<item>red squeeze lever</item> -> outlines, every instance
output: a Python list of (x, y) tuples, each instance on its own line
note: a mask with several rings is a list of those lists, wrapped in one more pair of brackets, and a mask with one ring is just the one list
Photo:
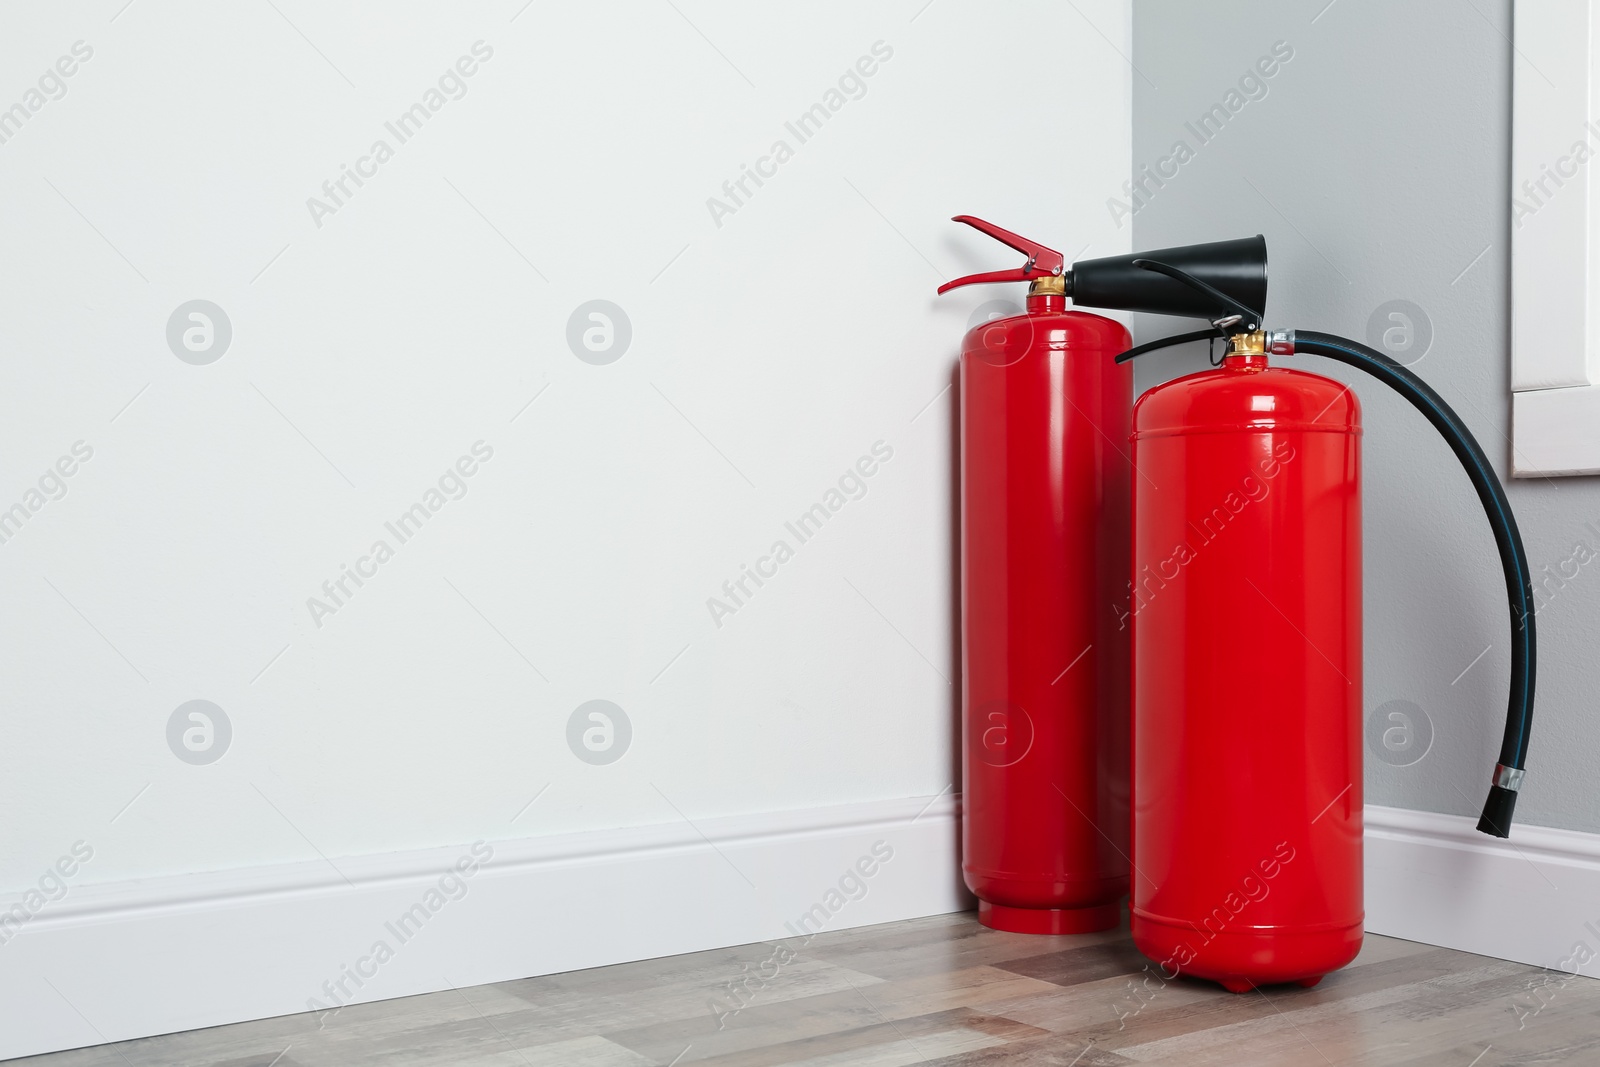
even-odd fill
[(1065, 268), (1064, 258), (1062, 254), (974, 216), (958, 215), (952, 221), (966, 224), (1029, 256), (1027, 263), (1019, 268), (968, 275), (943, 284), (937, 291), (942, 294), (957, 287), (972, 284), (1021, 281), (1030, 281), (1036, 278), (1062, 275)]

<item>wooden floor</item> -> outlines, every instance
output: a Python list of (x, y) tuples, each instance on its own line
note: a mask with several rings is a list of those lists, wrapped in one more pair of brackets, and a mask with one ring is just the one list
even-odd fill
[[(1125, 932), (1049, 937), (996, 933), (963, 913), (824, 934), (786, 954), (769, 945), (754, 945), (349, 1007), (327, 1018), (302, 1014), (11, 1062), (52, 1067), (424, 1067), (593, 1067), (924, 1064), (1105, 1067), (1112, 1064), (1275, 1065), (1365, 1064), (1494, 1067), (1506, 1064), (1600, 1064), (1600, 983), (1454, 951), (1370, 935), (1357, 961), (1310, 991), (1287, 986), (1233, 996), (1206, 982), (1149, 979)], [(739, 1005), (728, 985), (744, 980), (744, 1007), (717, 1019)]]

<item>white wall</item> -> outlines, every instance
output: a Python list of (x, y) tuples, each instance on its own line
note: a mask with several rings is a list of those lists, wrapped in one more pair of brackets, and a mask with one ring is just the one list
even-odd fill
[[(1110, 254), (1130, 247), (1101, 206), (1128, 176), (1129, 106), (1126, 6), (960, 2), (756, 6), (698, 0), (617, 4), (247, 4), (109, 0), (92, 5), (11, 5), (0, 19), (0, 108), (23, 105), (0, 151), (0, 509), (21, 502), (27, 518), (0, 548), (6, 744), (0, 747), (0, 908), (19, 897), (80, 840), (94, 850), (73, 886), (556, 834), (935, 795), (953, 783), (952, 371), (959, 338), (976, 306), (1021, 292), (979, 288), (935, 298), (941, 279), (1018, 262), (1015, 254), (947, 221), (974, 212), (1073, 253)], [(620, 762), (590, 766), (567, 747), (568, 717), (595, 698), (624, 708), (633, 738)], [(594, 366), (568, 349), (568, 317), (595, 298), (625, 309), (632, 341), (615, 362)], [(219, 761), (191, 766), (168, 748), (169, 719), (191, 699), (223, 708), (233, 736)], [(173, 354), (167, 320), (196, 298), (223, 308), (233, 336), (221, 358), (199, 366)], [(494, 453), (408, 544), (384, 530), (479, 441)], [(809, 544), (784, 530), (875, 447), (892, 455)], [(715, 625), (706, 601), (781, 538), (797, 551), (738, 612)], [(315, 621), (306, 601), (383, 538), (396, 552), (336, 613)], [(406, 144), (385, 128), (477, 47), (476, 70)], [(794, 154), (733, 213), (715, 219), (706, 201), (783, 139)], [(875, 70), (805, 144), (785, 128), (876, 49)], [(381, 138), (394, 153), (331, 214), (306, 203)], [(79, 441), (85, 453), (58, 500), (27, 494)]]

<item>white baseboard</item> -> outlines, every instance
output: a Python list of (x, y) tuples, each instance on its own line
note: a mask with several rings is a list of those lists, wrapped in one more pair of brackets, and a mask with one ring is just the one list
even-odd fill
[[(427, 895), (471, 846), (406, 853), (299, 864), (71, 889), (67, 897), (47, 905), (0, 949), (0, 1059), (306, 1011), (311, 1000), (331, 1009), (337, 1002), (323, 983), (345, 981), (337, 1000), (356, 1003), (793, 936), (804, 914), (825, 915), (829, 931), (970, 908), (958, 874), (958, 797), (942, 796), (493, 843), (490, 861), (430, 900)], [(1569, 968), (1574, 945), (1586, 944), (1593, 959), (1580, 972), (1600, 976), (1600, 835), (1518, 825), (1507, 842), (1477, 834), (1472, 819), (1379, 807), (1366, 808), (1366, 927), (1368, 931), (1546, 967)], [(416, 929), (393, 925), (419, 902), (426, 910)], [(393, 954), (379, 964), (371, 954), (380, 940)], [(346, 977), (364, 957), (372, 977)], [(856, 881), (845, 877), (862, 861), (871, 874)]]
[(1477, 832), (1472, 818), (1373, 806), (1365, 808), (1366, 931), (1548, 968), (1600, 977), (1600, 834), (1514, 824), (1510, 839), (1495, 839)]
[[(474, 858), (469, 846), (360, 858), (263, 868), (80, 888), (43, 908), (0, 948), (0, 1059), (306, 1011), (310, 1000), (335, 1005), (324, 983), (343, 980), (353, 1003), (789, 937), (807, 913), (830, 930), (961, 910), (972, 905), (961, 887), (957, 856), (958, 800), (940, 796), (494, 843), (492, 858), (467, 878), (438, 887), (457, 860)], [(415, 927), (395, 925), (401, 915), (421, 903)], [(345, 968), (376, 972), (358, 987)], [(381, 963), (372, 952), (379, 941), (393, 953)]]

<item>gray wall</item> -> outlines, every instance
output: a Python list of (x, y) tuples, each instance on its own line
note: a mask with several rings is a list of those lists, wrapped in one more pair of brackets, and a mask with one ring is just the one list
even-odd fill
[[(1431, 321), (1432, 344), (1414, 368), (1456, 408), (1504, 475), (1509, 468), (1509, 142), (1512, 51), (1510, 0), (1335, 0), (1242, 0), (1198, 5), (1189, 0), (1134, 0), (1134, 170), (1168, 156), (1180, 139), (1195, 151), (1129, 220), (1136, 250), (1264, 232), (1271, 252), (1270, 326), (1328, 330), (1366, 340), (1373, 313), (1388, 301), (1409, 300)], [(1498, 749), (1506, 701), (1508, 638), (1504, 591), (1490, 533), (1466, 478), (1435, 432), (1398, 396), (1351, 370), (1302, 356), (1296, 365), (1354, 383), (1365, 411), (1365, 710), (1369, 721), (1410, 704), (1418, 724), (1410, 750), (1392, 751), (1368, 738), (1367, 802), (1463, 815), (1477, 814)], [(1600, 832), (1600, 790), (1593, 767), (1600, 726), (1593, 712), (1600, 686), (1600, 567), (1585, 567), (1539, 610), (1538, 701), (1527, 783), (1517, 813), (1521, 822)], [(1587, 478), (1515, 480), (1509, 490), (1535, 574), (1570, 557), (1577, 541), (1600, 549), (1600, 482)], [(1186, 127), (1217, 104), (1281, 40), (1294, 54), (1263, 82), (1207, 144)], [(1204, 367), (1204, 353), (1192, 347), (1141, 361), (1140, 388)], [(1135, 324), (1138, 341), (1194, 327), (1192, 322), (1149, 318)], [(1430, 722), (1433, 736), (1420, 760), (1421, 736)]]

